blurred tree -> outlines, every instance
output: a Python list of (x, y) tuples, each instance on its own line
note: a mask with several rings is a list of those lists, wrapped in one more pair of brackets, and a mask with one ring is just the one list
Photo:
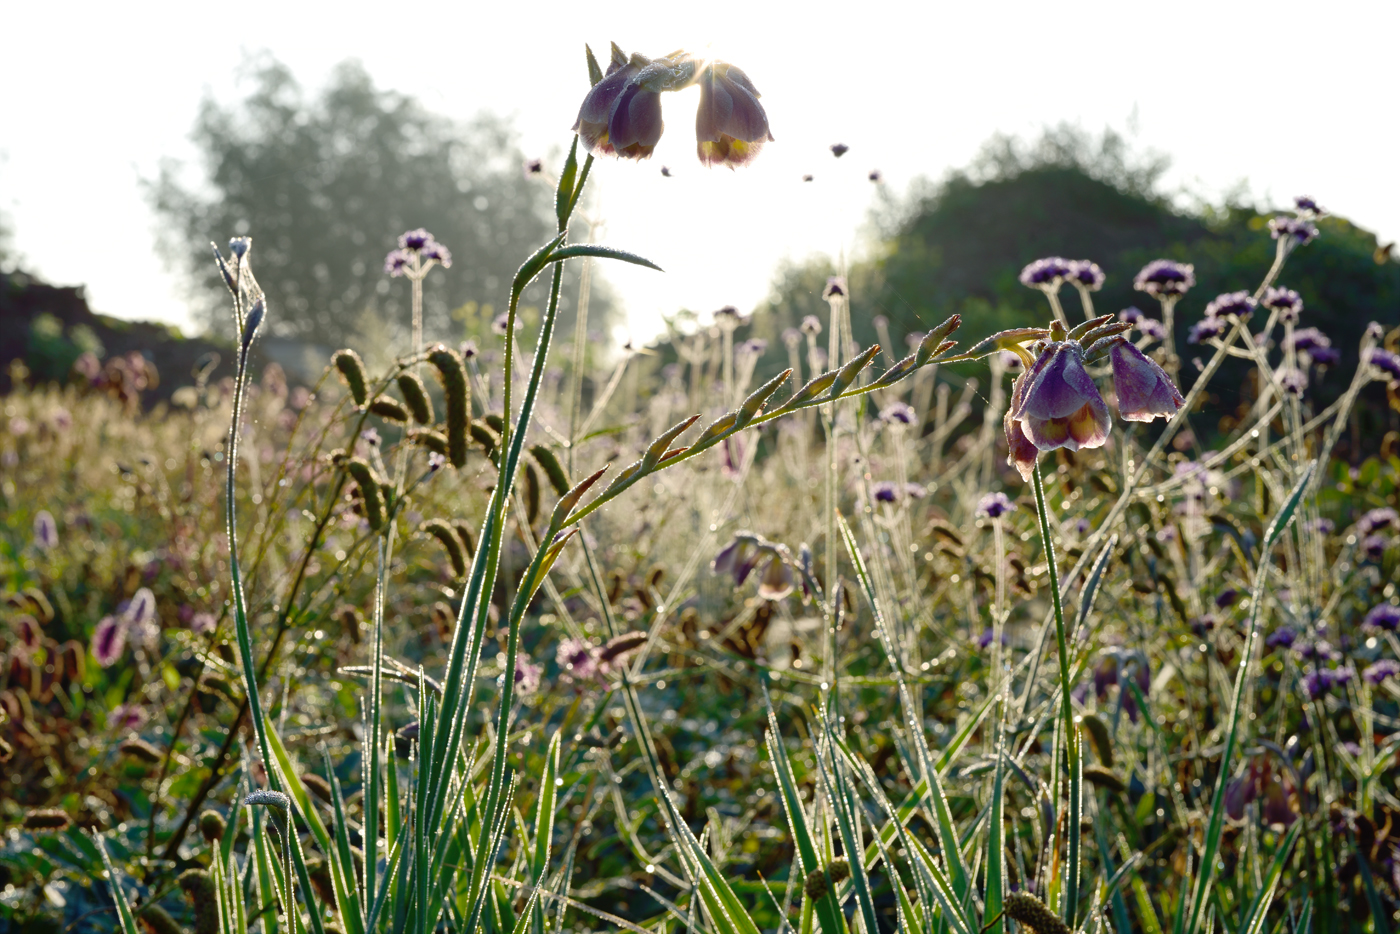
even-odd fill
[[(552, 191), (538, 178), (527, 178), (508, 123), (487, 114), (461, 125), (429, 112), (410, 96), (377, 88), (358, 62), (340, 64), (320, 97), (310, 101), (285, 65), (266, 59), (255, 65), (253, 93), (232, 106), (206, 98), (192, 134), (201, 155), (205, 179), (191, 184), (178, 164), (168, 162), (148, 185), (148, 196), (163, 224), (158, 241), (169, 261), (187, 275), (199, 319), (220, 334), (230, 331), (226, 293), (210, 260), (208, 243), (244, 233), (254, 236), (254, 269), (272, 304), (271, 328), (277, 335), (333, 347), (355, 336), (390, 337), (400, 349), (407, 344), (409, 290), (405, 282), (388, 280), (383, 271), (384, 258), (404, 230), (424, 226), (453, 252), (453, 267), (429, 277), (425, 291), (425, 338), (455, 341), (489, 332), (490, 308), (503, 312), (514, 272), (526, 256), (553, 233)], [(604, 328), (613, 307), (595, 273), (590, 318)], [(567, 269), (561, 334), (569, 334), (578, 269)], [(538, 282), (524, 295), (522, 306), (544, 304), (547, 286)]]

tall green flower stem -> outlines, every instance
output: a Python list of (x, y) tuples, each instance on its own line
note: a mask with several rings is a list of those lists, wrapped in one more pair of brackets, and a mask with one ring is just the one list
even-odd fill
[(1069, 809), (1066, 822), (1067, 857), (1062, 900), (1062, 915), (1067, 925), (1074, 929), (1077, 909), (1080, 868), (1080, 838), (1079, 825), (1082, 812), (1082, 790), (1081, 745), (1073, 714), (1069, 658), (1059, 576), (1039, 460), (1037, 458), (1033, 473), (1033, 483), (1041, 537), (1047, 563), (1053, 608), (1058, 656), (1061, 705), (1061, 727), (1067, 754), (1067, 775), (1069, 787)]

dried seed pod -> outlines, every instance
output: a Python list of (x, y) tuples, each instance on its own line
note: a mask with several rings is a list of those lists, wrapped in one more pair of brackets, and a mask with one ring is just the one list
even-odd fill
[(490, 413), (483, 417), (484, 422), (498, 435), (502, 434), (504, 430), (504, 422), (501, 415), (494, 413)]
[(475, 552), (474, 535), (470, 525), (463, 520), (457, 520), (452, 523), (453, 528), (461, 542), (467, 557), (474, 558)]
[(193, 934), (218, 934), (220, 927), (220, 915), (216, 887), (210, 874), (204, 869), (188, 869), (179, 877), (178, 884), (191, 902), (195, 919)]
[(443, 388), (447, 411), (446, 420), (449, 462), (455, 467), (463, 467), (466, 463), (469, 432), (471, 428), (470, 407), (470, 385), (460, 356), (457, 352), (439, 344), (428, 353), (428, 360), (436, 369)]
[(1082, 774), (1084, 779), (1088, 781), (1096, 787), (1103, 788), (1116, 793), (1121, 793), (1126, 790), (1127, 786), (1123, 779), (1109, 768), (1099, 765), (1089, 765), (1083, 767)]
[(407, 408), (416, 422), (425, 426), (433, 424), (435, 419), (431, 400), (421, 379), (414, 372), (406, 372), (398, 375), (396, 381)]
[(455, 577), (460, 578), (466, 574), (466, 563), (461, 541), (459, 539), (454, 528), (445, 520), (438, 518), (433, 518), (423, 523), (420, 527), (420, 531), (437, 539), (447, 553)]
[(622, 658), (638, 649), (645, 644), (648, 638), (648, 633), (638, 631), (621, 634), (609, 640), (603, 647), (598, 656), (599, 663), (606, 664)]
[(530, 448), (531, 455), (545, 473), (558, 496), (568, 492), (571, 487), (569, 480), (558, 460), (550, 449), (542, 445), (535, 445)]
[(838, 884), (851, 876), (849, 860), (843, 857), (839, 857), (832, 860), (828, 868), (829, 873), (834, 884)]
[(18, 596), (30, 605), (34, 614), (42, 624), (46, 625), (53, 621), (55, 615), (53, 607), (46, 595), (36, 587), (25, 587)]
[(332, 363), (340, 373), (348, 388), (357, 406), (364, 407), (368, 397), (368, 383), (363, 361), (355, 351), (347, 348), (337, 351), (332, 357)]
[(363, 627), (363, 621), (358, 610), (350, 605), (346, 604), (337, 608), (332, 615), (341, 624), (342, 628), (353, 644), (359, 644)]
[(149, 903), (141, 907), (140, 912), (137, 916), (149, 934), (185, 934), (184, 930), (160, 904)]
[(449, 452), (449, 443), (446, 435), (431, 429), (422, 428), (413, 430), (409, 436), (410, 442), (427, 448), (432, 451), (446, 457)]
[(124, 755), (130, 756), (148, 764), (160, 763), (164, 757), (164, 753), (156, 747), (148, 742), (133, 736), (120, 744), (119, 751)]
[(469, 432), (471, 439), (482, 446), (484, 452), (494, 463), (497, 459), (496, 452), (499, 441), (499, 435), (486, 425), (474, 421), (470, 427)]
[(23, 828), (31, 830), (49, 830), (60, 831), (67, 828), (71, 823), (71, 819), (65, 811), (55, 808), (43, 808), (27, 811), (23, 819)]
[(363, 503), (365, 516), (372, 530), (377, 531), (383, 526), (385, 519), (384, 504), (381, 491), (381, 482), (373, 468), (364, 458), (356, 457), (347, 461), (347, 469), (358, 485)]
[(1007, 893), (1003, 903), (1004, 915), (1030, 928), (1037, 934), (1071, 934), (1070, 928), (1039, 899), (1033, 895), (1023, 892)]
[(1081, 723), (1089, 736), (1101, 763), (1107, 767), (1112, 767), (1114, 763), (1113, 752), (1108, 727), (1100, 718), (1093, 714), (1084, 714), (1081, 719)]
[(528, 524), (532, 526), (537, 522), (540, 506), (540, 483), (538, 473), (528, 461), (524, 466), (524, 482)]
[(302, 773), (299, 777), (304, 787), (319, 798), (328, 803), (332, 801), (332, 789), (330, 784), (322, 777), (313, 773)]
[(200, 833), (206, 841), (211, 844), (221, 841), (226, 830), (226, 823), (221, 814), (213, 810), (206, 810), (200, 814), (199, 823)]
[(395, 399), (386, 395), (381, 395), (372, 402), (369, 408), (371, 413), (385, 420), (402, 424), (408, 420), (408, 413), (405, 407)]

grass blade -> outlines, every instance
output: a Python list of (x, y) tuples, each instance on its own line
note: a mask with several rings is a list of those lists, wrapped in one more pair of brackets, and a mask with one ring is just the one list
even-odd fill
[(1225, 789), (1231, 774), (1232, 759), (1238, 744), (1245, 690), (1259, 633), (1262, 606), (1265, 601), (1270, 567), (1270, 552), (1292, 519), (1316, 469), (1316, 460), (1307, 465), (1267, 529), (1261, 545), (1255, 579), (1251, 594), (1250, 618), (1233, 691), (1227, 731), (1195, 886), (1192, 893), (1189, 914), (1183, 930), (1188, 934), (1198, 934), (1217, 868), (1217, 858), (1225, 817)]

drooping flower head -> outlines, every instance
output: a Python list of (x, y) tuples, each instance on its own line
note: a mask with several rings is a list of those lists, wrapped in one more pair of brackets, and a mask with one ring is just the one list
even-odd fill
[(1064, 447), (1072, 451), (1101, 447), (1106, 440), (1111, 426), (1108, 410), (1096, 386), (1084, 367), (1083, 352), (1077, 341), (1049, 341), (1031, 369), (1019, 378), (1027, 380), (1024, 395), (1013, 417), (1021, 423), (1029, 440), (1042, 452)]
[(585, 97), (573, 128), (588, 151), (596, 155), (617, 155), (609, 130), (611, 118), (623, 92), (648, 61), (642, 56), (636, 54), (629, 59), (615, 43), (612, 47), (612, 57), (607, 71), (602, 80), (595, 84)]
[[(760, 152), (765, 142), (773, 140), (765, 110), (759, 101), (760, 94), (745, 73), (737, 67), (724, 62), (714, 62), (704, 69), (699, 78), (701, 96), (696, 125), (698, 157), (707, 166), (726, 165), (732, 168), (750, 163)], [(847, 150), (838, 144), (831, 149), (838, 158)]]
[(1158, 417), (1171, 418), (1184, 403), (1184, 399), (1170, 377), (1160, 365), (1145, 355), (1132, 343), (1124, 341), (1115, 344), (1110, 351), (1114, 391), (1117, 398), (1120, 418), (1126, 421), (1149, 422)]
[(1153, 260), (1139, 272), (1134, 280), (1134, 288), (1161, 299), (1179, 297), (1195, 285), (1194, 265), (1164, 259)]
[(1057, 291), (1063, 282), (1070, 277), (1072, 270), (1071, 262), (1061, 257), (1046, 257), (1034, 261), (1023, 268), (1019, 276), (1019, 281), (1027, 287), (1050, 291)]
[(1280, 321), (1286, 324), (1296, 323), (1303, 309), (1303, 302), (1300, 295), (1293, 289), (1269, 287), (1266, 291), (1261, 303), (1264, 307), (1277, 314)]
[(976, 514), (980, 516), (995, 519), (1017, 509), (1017, 505), (1007, 497), (1005, 493), (998, 491), (983, 496), (978, 503)]
[(1233, 315), (1243, 320), (1250, 317), (1258, 304), (1248, 291), (1238, 291), (1219, 295), (1207, 305), (1204, 313), (1207, 318), (1226, 318)]
[(1075, 285), (1091, 291), (1099, 291), (1106, 280), (1106, 276), (1102, 269), (1094, 262), (1087, 260), (1073, 260), (1068, 263), (1068, 268), (1065, 279)]

